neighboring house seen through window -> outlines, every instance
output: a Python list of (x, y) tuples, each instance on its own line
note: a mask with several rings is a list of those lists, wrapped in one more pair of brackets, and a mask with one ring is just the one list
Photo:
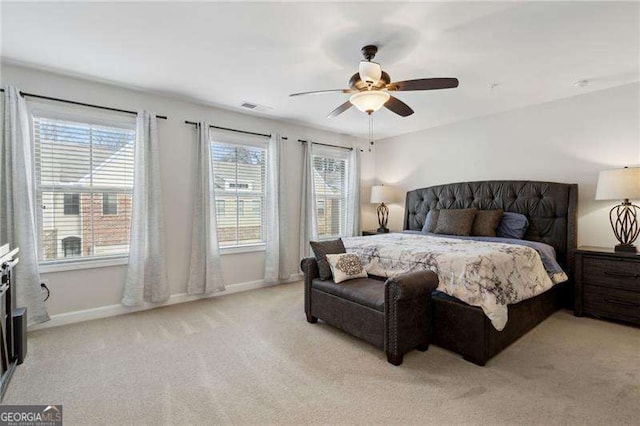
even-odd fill
[(265, 240), (264, 219), (265, 180), (266, 174), (266, 146), (259, 146), (223, 143), (212, 140), (211, 144), (213, 165), (217, 224), (219, 244), (221, 248), (228, 247), (264, 244)]
[(36, 200), (38, 229), (37, 235), (40, 261), (55, 261), (70, 257), (93, 258), (116, 255), (125, 256), (129, 250), (134, 159), (135, 122), (106, 121), (93, 118), (52, 114), (35, 110), (33, 114), (33, 129), (35, 149)]

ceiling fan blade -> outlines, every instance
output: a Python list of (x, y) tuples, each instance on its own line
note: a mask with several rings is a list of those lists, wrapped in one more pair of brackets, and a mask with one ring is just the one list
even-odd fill
[(391, 111), (403, 117), (411, 116), (414, 112), (407, 104), (400, 100), (392, 96), (391, 96), (388, 101), (383, 105)]
[(350, 101), (347, 101), (339, 106), (331, 112), (329, 113), (327, 117), (329, 118), (334, 117), (344, 112), (349, 109), (352, 105)]
[(350, 93), (354, 92), (350, 89), (332, 89), (328, 90), (324, 90), (316, 91), (305, 92), (290, 94), (289, 96), (291, 97), (305, 95), (311, 95), (329, 93), (333, 93), (337, 92), (342, 93)]
[(424, 79), (416, 79), (390, 83), (387, 87), (388, 90), (402, 91), (431, 90), (454, 88), (458, 87), (459, 81), (455, 78), (426, 78)]

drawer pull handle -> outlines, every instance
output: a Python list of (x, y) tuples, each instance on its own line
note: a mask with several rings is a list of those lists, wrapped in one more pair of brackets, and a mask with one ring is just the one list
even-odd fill
[(614, 299), (604, 298), (604, 301), (608, 303), (617, 304), (627, 306), (636, 307), (640, 307), (640, 303), (627, 301), (623, 300), (618, 300)]
[(623, 273), (621, 272), (604, 271), (604, 274), (610, 276), (624, 278), (632, 278), (636, 279), (640, 277), (640, 274)]

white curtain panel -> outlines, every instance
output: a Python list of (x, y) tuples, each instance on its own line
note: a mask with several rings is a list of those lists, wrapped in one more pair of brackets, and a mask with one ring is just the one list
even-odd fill
[(266, 239), (265, 282), (271, 283), (289, 280), (291, 275), (289, 270), (288, 235), (287, 231), (289, 218), (286, 209), (286, 171), (283, 159), (284, 145), (280, 135), (275, 134), (269, 139), (267, 153), (266, 184), (265, 217), (266, 221)]
[(40, 286), (36, 237), (36, 217), (34, 199), (35, 178), (34, 155), (30, 129), (31, 125), (30, 115), (25, 101), (20, 95), (20, 91), (13, 86), (5, 87), (2, 115), (2, 139), (0, 171), (0, 244), (10, 244), (11, 249), (19, 247), (19, 262), (14, 271), (14, 277), (17, 307), (27, 307), (28, 326), (49, 320)]
[(317, 220), (316, 199), (314, 180), (313, 153), (313, 145), (311, 142), (303, 143), (303, 163), (301, 204), (300, 219), (300, 253), (301, 259), (310, 256), (311, 251), (309, 242), (318, 240)]
[(165, 265), (163, 207), (160, 179), (158, 131), (156, 114), (146, 111), (140, 111), (137, 116), (133, 194), (129, 257), (122, 304), (126, 306), (140, 306), (145, 302), (160, 303), (168, 300), (170, 293)]
[(358, 148), (354, 147), (349, 156), (349, 168), (347, 194), (347, 210), (346, 214), (347, 218), (346, 225), (346, 230), (347, 236), (360, 236), (360, 176), (360, 153)]
[(198, 123), (199, 135), (197, 145), (197, 157), (195, 185), (193, 223), (192, 228), (192, 240), (190, 270), (187, 288), (187, 293), (191, 295), (203, 295), (225, 290), (222, 274), (220, 258), (215, 207), (214, 173), (211, 155), (211, 147), (209, 137), (209, 125), (205, 123)]

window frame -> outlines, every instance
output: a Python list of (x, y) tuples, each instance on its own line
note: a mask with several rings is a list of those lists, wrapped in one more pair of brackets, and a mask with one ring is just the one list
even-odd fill
[(320, 224), (318, 214), (319, 201), (322, 201), (325, 215), (329, 204), (328, 200), (341, 200), (342, 208), (339, 225), (340, 229), (337, 234), (323, 235), (318, 234), (318, 241), (329, 240), (344, 237), (346, 234), (347, 212), (348, 206), (348, 191), (350, 168), (350, 151), (342, 148), (327, 147), (321, 146), (314, 146), (312, 153), (312, 166), (315, 171), (315, 161), (316, 157), (341, 161), (344, 161), (344, 181), (340, 197), (328, 197), (318, 198), (315, 186), (315, 172), (314, 175), (314, 184), (315, 204), (314, 208), (316, 213), (316, 229), (320, 229)]
[[(264, 157), (264, 171), (262, 187), (260, 194), (262, 209), (260, 217), (261, 241), (256, 243), (252, 243), (238, 244), (238, 240), (236, 237), (236, 244), (222, 246), (218, 241), (221, 255), (251, 252), (264, 251), (266, 246), (266, 211), (265, 207), (266, 199), (266, 184), (268, 161), (268, 155), (267, 142), (269, 141), (262, 137), (258, 138), (248, 137), (235, 137), (217, 132), (209, 131), (209, 140), (213, 164), (213, 144), (236, 148), (260, 149), (263, 153)], [(226, 183), (224, 191), (235, 191), (236, 195), (235, 208), (234, 208), (234, 202), (225, 206), (225, 216), (233, 216), (230, 210), (235, 211), (236, 225), (237, 230), (240, 219), (245, 216), (240, 211), (241, 205), (245, 205), (243, 211), (246, 209), (253, 211), (253, 206), (251, 202), (247, 203), (248, 199), (241, 199), (238, 197), (246, 197), (248, 194), (260, 192), (252, 189), (251, 183), (248, 184), (250, 188), (236, 188), (230, 189), (230, 184)], [(244, 184), (248, 182), (236, 178), (237, 183)], [(212, 169), (215, 177), (216, 172), (215, 167), (212, 163)], [(228, 201), (216, 199), (216, 203), (220, 201)], [(218, 192), (215, 197), (219, 197)]]
[(226, 216), (226, 200), (220, 200), (216, 199), (215, 202), (216, 214), (220, 213), (221, 216)]
[[(82, 241), (81, 237), (73, 236), (69, 236), (62, 239), (61, 242), (62, 242), (63, 258), (69, 258), (78, 257), (82, 256)], [(68, 243), (77, 244), (78, 246), (78, 255), (67, 255), (68, 246), (67, 248)], [(77, 247), (71, 247), (75, 249)]]
[[(67, 216), (75, 216), (80, 215), (80, 193), (63, 193), (63, 214)], [(68, 207), (70, 211), (73, 206), (73, 212), (68, 212)], [(72, 199), (68, 204), (67, 202), (68, 198)]]
[[(36, 234), (39, 269), (41, 273), (47, 273), (96, 268), (127, 265), (129, 257), (129, 250), (125, 253), (92, 255), (88, 256), (60, 257), (53, 259), (43, 259), (42, 251), (43, 247), (40, 240), (43, 224), (43, 212), (41, 206), (42, 194), (48, 192), (53, 188), (53, 193), (65, 194), (65, 188), (45, 185), (41, 185), (37, 170), (34, 170), (34, 199), (36, 214), (37, 230)], [(31, 140), (34, 153), (36, 149), (35, 120), (39, 118), (53, 120), (70, 121), (88, 125), (122, 128), (134, 132), (134, 141), (136, 130), (136, 116), (124, 116), (110, 112), (106, 113), (101, 111), (89, 111), (57, 104), (42, 103), (37, 101), (31, 101), (30, 126), (33, 133)], [(129, 188), (101, 188), (89, 191), (83, 188), (70, 187), (69, 190), (79, 195), (83, 193), (91, 193), (95, 196), (105, 191), (116, 194), (127, 193), (133, 198), (133, 185)], [(36, 161), (34, 156), (34, 167), (36, 167)]]
[[(103, 192), (102, 195), (102, 216), (118, 216), (119, 212), (119, 203), (118, 199), (119, 193)], [(116, 198), (114, 198), (115, 205), (115, 212), (109, 212), (105, 213), (105, 207), (109, 206), (109, 204), (108, 199), (112, 197), (112, 196)], [(112, 204), (111, 207), (114, 207)]]

